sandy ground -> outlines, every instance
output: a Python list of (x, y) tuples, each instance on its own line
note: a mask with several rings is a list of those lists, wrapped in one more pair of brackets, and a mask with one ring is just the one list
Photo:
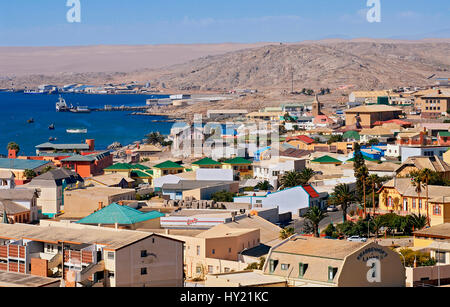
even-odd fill
[(217, 55), (233, 51), (264, 46), (269, 43), (244, 44), (225, 43), (219, 44), (165, 45), (110, 45), (63, 47), (0, 47), (0, 75), (7, 75), (45, 74), (66, 73), (107, 72), (129, 72), (145, 68), (154, 69), (172, 65), (184, 63), (191, 60), (210, 55)]

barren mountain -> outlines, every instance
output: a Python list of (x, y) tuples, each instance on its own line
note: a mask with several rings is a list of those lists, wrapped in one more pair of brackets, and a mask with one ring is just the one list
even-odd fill
[(163, 82), (169, 88), (184, 90), (199, 89), (203, 90), (212, 89), (218, 90), (238, 88), (279, 89), (290, 89), (293, 70), (295, 88), (300, 90), (304, 87), (318, 88), (322, 87), (337, 88), (344, 86), (352, 85), (356, 88), (371, 89), (410, 85), (423, 85), (431, 83), (427, 78), (434, 74), (442, 75), (450, 70), (450, 43), (421, 42), (409, 43), (349, 42), (338, 42), (336, 43), (306, 43), (294, 45), (270, 45), (259, 48), (228, 53), (224, 55), (204, 57), (187, 63), (155, 71), (149, 70), (133, 73), (128, 76), (134, 79), (147, 79)]
[[(351, 41), (333, 40), (292, 44), (273, 44), (229, 52), (229, 46), (220, 48), (207, 47), (202, 54), (209, 54), (182, 64), (179, 58), (167, 61), (167, 55), (158, 55), (166, 59), (156, 66), (158, 54), (148, 53), (148, 57), (157, 56), (148, 61), (145, 60), (145, 52), (141, 53), (139, 59), (141, 69), (136, 71), (136, 65), (131, 65), (129, 70), (124, 69), (111, 72), (114, 67), (121, 67), (114, 63), (114, 58), (122, 59), (132, 51), (128, 48), (126, 53), (120, 53), (118, 49), (114, 57), (109, 55), (110, 69), (103, 68), (109, 63), (104, 61), (102, 65), (94, 65), (91, 73), (87, 72), (85, 67), (81, 70), (72, 70), (59, 66), (57, 74), (31, 74), (0, 79), (0, 87), (7, 87), (13, 81), (17, 87), (32, 86), (45, 83), (57, 84), (80, 83), (102, 84), (113, 82), (140, 81), (150, 81), (161, 88), (163, 83), (168, 90), (178, 91), (201, 90), (227, 90), (239, 88), (254, 88), (262, 90), (290, 90), (293, 71), (295, 89), (327, 87), (331, 89), (346, 87), (361, 89), (391, 88), (396, 86), (417, 85), (428, 85), (431, 81), (427, 78), (433, 75), (447, 75), (450, 68), (450, 40), (397, 41), (360, 39)], [(72, 68), (79, 63), (91, 63), (89, 55), (79, 58), (71, 58), (65, 65)], [(223, 50), (223, 54), (217, 54), (219, 50)], [(202, 55), (197, 50), (195, 54)]]

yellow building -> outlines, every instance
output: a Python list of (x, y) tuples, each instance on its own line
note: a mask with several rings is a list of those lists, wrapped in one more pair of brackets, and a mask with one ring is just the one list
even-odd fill
[(442, 241), (450, 242), (450, 223), (446, 223), (426, 229), (414, 232), (414, 248), (426, 248), (435, 242), (444, 242)]
[(192, 164), (192, 170), (195, 171), (199, 169), (220, 169), (222, 168), (222, 164), (221, 163), (216, 161), (209, 158), (205, 158), (203, 159), (202, 159), (193, 163)]
[(245, 177), (254, 177), (252, 162), (243, 158), (239, 157), (233, 159), (223, 162), (222, 167), (224, 169), (230, 169), (234, 170), (235, 175), (240, 177), (241, 179)]
[[(379, 202), (380, 205), (379, 210), (380, 213), (389, 213), (391, 212), (403, 215), (414, 214), (421, 214), (429, 217), (431, 225), (432, 226), (450, 222), (450, 187), (440, 186), (428, 186), (428, 202), (426, 196), (426, 187), (422, 188), (420, 195), (420, 197), (412, 183), (410, 178), (394, 178), (394, 179), (385, 184), (380, 191)], [(427, 202), (428, 204), (428, 211), (427, 208)]]
[(169, 161), (164, 162), (153, 166), (153, 179), (159, 178), (163, 176), (170, 175), (172, 175), (182, 173), (186, 170), (185, 169), (184, 167), (176, 163), (169, 160)]

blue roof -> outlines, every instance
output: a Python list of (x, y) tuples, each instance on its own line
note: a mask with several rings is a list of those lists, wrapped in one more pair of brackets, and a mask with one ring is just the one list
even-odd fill
[(42, 166), (51, 163), (47, 161), (36, 160), (14, 159), (4, 158), (0, 158), (0, 168), (3, 169), (8, 169), (23, 170), (28, 169), (33, 170)]
[(84, 224), (101, 224), (110, 225), (114, 224), (125, 225), (129, 225), (141, 222), (158, 218), (165, 216), (165, 215), (159, 212), (155, 211), (145, 213), (127, 206), (123, 206), (116, 203), (114, 203), (80, 220), (75, 223)]

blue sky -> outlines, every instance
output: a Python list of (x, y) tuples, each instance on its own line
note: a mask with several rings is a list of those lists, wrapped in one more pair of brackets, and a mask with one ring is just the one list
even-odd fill
[(418, 39), (427, 37), (450, 38), (450, 0), (381, 0), (381, 15), (382, 19), (380, 23), (370, 23), (366, 20), (367, 0), (211, 0), (81, 0), (81, 23), (67, 23), (66, 14), (69, 9), (66, 5), (66, 0), (6, 0), (0, 2), (0, 46), (49, 46), (111, 44), (166, 44), (189, 43), (252, 42), (293, 42), (331, 38), (354, 38), (358, 37)]

